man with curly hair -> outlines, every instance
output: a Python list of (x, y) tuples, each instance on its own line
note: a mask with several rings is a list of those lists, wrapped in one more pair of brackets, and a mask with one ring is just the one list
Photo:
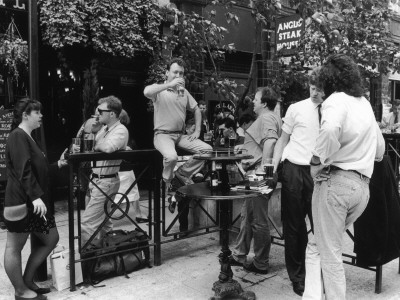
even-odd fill
[[(306, 277), (306, 285), (303, 299), (323, 299), (323, 289), (327, 299), (346, 299), (346, 282), (342, 259), (343, 235), (348, 227), (352, 225), (365, 209), (369, 199), (369, 181), (373, 172), (374, 160), (381, 160), (383, 156), (385, 147), (383, 136), (376, 122), (371, 105), (363, 96), (362, 79), (357, 65), (350, 57), (340, 54), (336, 54), (329, 57), (321, 69), (319, 77), (320, 84), (323, 88), (326, 98), (322, 105), (322, 119), (319, 133), (310, 163), (311, 167), (311, 175), (314, 180), (314, 190), (312, 198), (312, 212), (314, 227), (314, 239), (309, 239), (307, 251), (312, 251), (318, 255), (307, 256), (306, 263), (307, 272)], [(320, 272), (308, 272), (308, 268), (314, 268), (320, 265)]]

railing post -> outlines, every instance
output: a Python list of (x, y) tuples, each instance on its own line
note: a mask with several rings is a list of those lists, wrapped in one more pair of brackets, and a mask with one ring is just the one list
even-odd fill
[(158, 152), (153, 155), (154, 158), (153, 163), (154, 169), (153, 167), (154, 189), (154, 241), (155, 245), (154, 250), (154, 265), (157, 266), (161, 265), (161, 213), (160, 215), (161, 209), (161, 201), (165, 200), (160, 198), (160, 189), (161, 185), (160, 184), (161, 180), (162, 160), (160, 155)]

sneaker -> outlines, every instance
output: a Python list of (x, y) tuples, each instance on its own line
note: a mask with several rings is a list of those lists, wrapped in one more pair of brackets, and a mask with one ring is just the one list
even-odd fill
[(176, 178), (184, 185), (189, 185), (194, 184), (193, 180), (190, 178), (186, 177), (181, 174), (180, 175), (179, 169), (175, 174), (175, 178)]
[(243, 267), (246, 271), (255, 273), (264, 274), (268, 274), (268, 268), (267, 270), (263, 270), (259, 269), (255, 266), (253, 262), (250, 263), (250, 264), (246, 266), (247, 265), (243, 265)]
[(242, 268), (243, 264), (243, 263), (238, 262), (240, 261), (235, 260), (233, 256), (230, 256), (228, 257), (230, 265), (233, 266), (241, 266)]
[(168, 210), (173, 214), (175, 212), (177, 201), (172, 201), (172, 199), (173, 197), (176, 198), (173, 196), (171, 196), (169, 198), (168, 196), (168, 201), (169, 205), (168, 206)]

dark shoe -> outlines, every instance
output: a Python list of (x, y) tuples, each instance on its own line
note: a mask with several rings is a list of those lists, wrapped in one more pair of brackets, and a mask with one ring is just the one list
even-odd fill
[(173, 214), (175, 212), (176, 206), (177, 201), (176, 203), (176, 201), (172, 201), (172, 197), (174, 196), (170, 196), (169, 198), (168, 196), (168, 200), (169, 204), (168, 207), (169, 211)]
[(230, 265), (233, 266), (238, 266), (242, 267), (243, 265), (243, 263), (238, 262), (240, 261), (235, 260), (233, 256), (230, 256), (228, 257)]
[(304, 282), (293, 282), (293, 290), (297, 295), (302, 296), (303, 296), (304, 291), (305, 287), (305, 286)]
[(37, 294), (37, 296), (33, 298), (28, 298), (20, 296), (15, 295), (15, 300), (47, 300), (47, 297), (41, 294)]
[(50, 288), (39, 288), (35, 289), (31, 289), (38, 294), (46, 294), (51, 292)]
[(259, 269), (256, 267), (255, 266), (253, 262), (251, 263), (249, 264), (251, 265), (245, 266), (247, 265), (243, 265), (243, 268), (247, 271), (255, 273), (264, 274), (268, 274), (268, 268), (267, 270), (263, 270)]
[(148, 220), (150, 219), (146, 218), (137, 217), (136, 220), (137, 223), (146, 223), (150, 221)]

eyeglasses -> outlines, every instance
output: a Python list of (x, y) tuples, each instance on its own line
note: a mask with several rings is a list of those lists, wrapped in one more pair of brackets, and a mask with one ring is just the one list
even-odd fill
[(112, 110), (108, 110), (108, 109), (105, 110), (101, 109), (97, 109), (100, 115), (102, 115), (103, 112), (112, 112)]

